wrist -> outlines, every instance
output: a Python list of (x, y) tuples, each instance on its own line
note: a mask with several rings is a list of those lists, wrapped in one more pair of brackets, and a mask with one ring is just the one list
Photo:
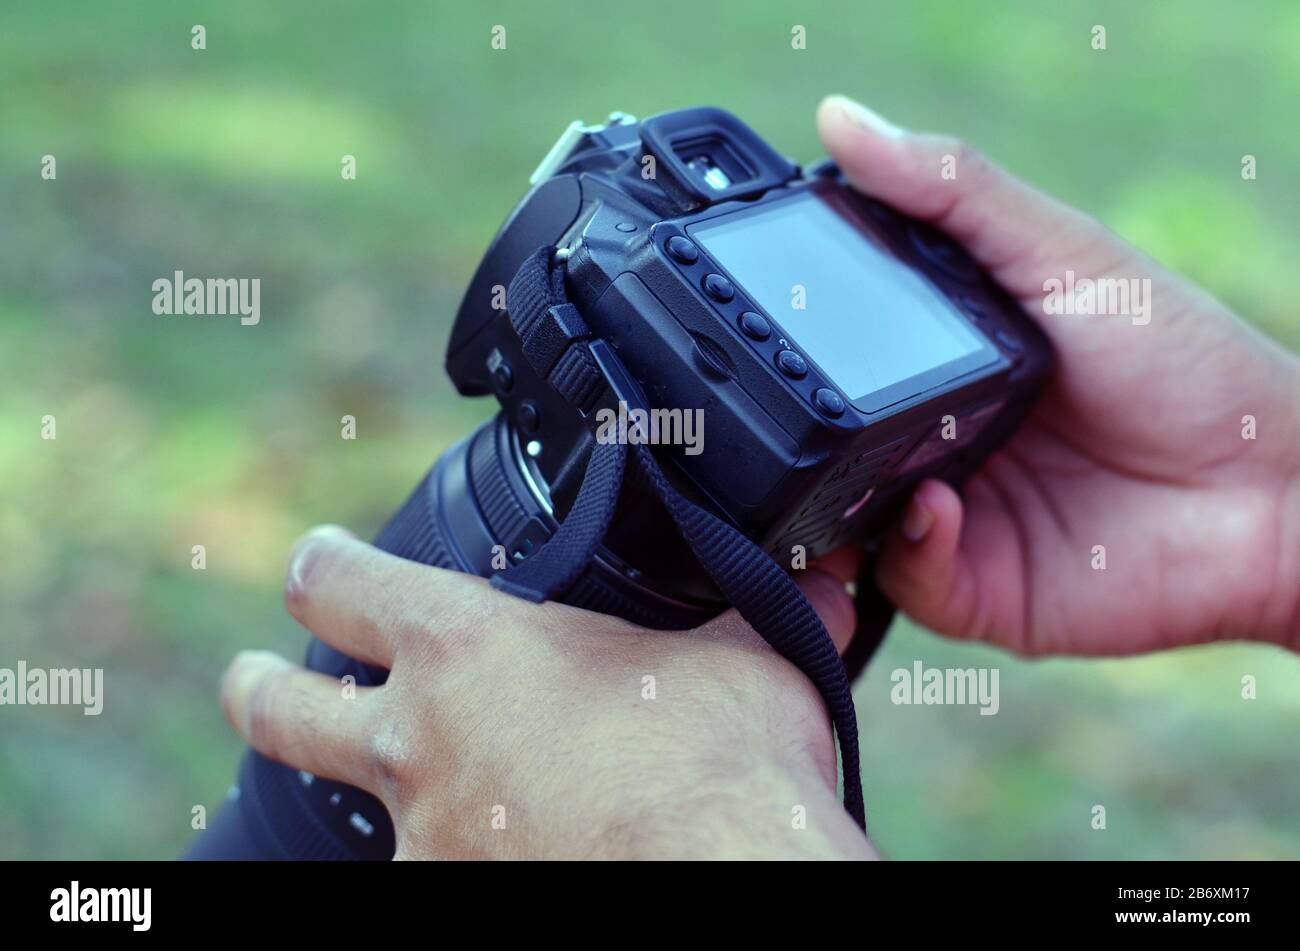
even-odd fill
[(684, 782), (677, 788), (666, 789), (621, 813), (601, 833), (593, 846), (600, 857), (627, 859), (860, 859), (876, 857), (867, 839), (842, 806), (835, 791), (815, 769), (792, 769), (773, 760), (743, 764), (714, 762), (708, 767), (711, 778), (703, 782)]

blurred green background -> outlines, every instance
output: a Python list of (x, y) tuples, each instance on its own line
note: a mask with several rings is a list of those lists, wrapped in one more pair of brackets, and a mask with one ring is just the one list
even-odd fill
[[(281, 612), (281, 573), (288, 546), (304, 528), (326, 519), (372, 533), (440, 451), (494, 407), (456, 398), (440, 369), (448, 322), (476, 262), (533, 168), (568, 120), (713, 103), (732, 109), (797, 160), (818, 156), (811, 112), (824, 93), (853, 93), (904, 125), (954, 131), (1196, 279), (1273, 336), (1300, 350), (1300, 324), (1291, 277), (1300, 254), (1300, 7), (1292, 3), (993, 3), (787, 2), (609, 4), (249, 3), (4, 4), (0, 27), (0, 665), (106, 667), (106, 712), (96, 719), (69, 708), (0, 708), (0, 857), (172, 857), (187, 843), (192, 805), (216, 806), (230, 783), (240, 747), (216, 706), (217, 675), (237, 648), (268, 645), (296, 658), (306, 638)], [(1018, 661), (982, 647), (954, 644), (903, 624), (858, 690), (869, 813), (877, 843), (891, 857), (1300, 857), (1300, 659), (1263, 646), (1216, 646), (1127, 661)], [(191, 276), (261, 276), (262, 324), (153, 316), (151, 282), (180, 268)], [(1001, 667), (1001, 712), (890, 705), (888, 671), (917, 659), (929, 665)], [(343, 413), (358, 418), (356, 442), (338, 438)], [(1242, 675), (1258, 678), (1259, 700), (1239, 699)], [(58, 440), (38, 438), (43, 415), (57, 416)], [(1259, 180), (1243, 183), (1239, 163), (1256, 154)], [(42, 155), (57, 157), (57, 181), (39, 179)], [(489, 49), (492, 25), (507, 26), (507, 50)], [(193, 544), (207, 545), (208, 569), (190, 569)], [(1090, 829), (1092, 805), (1107, 806), (1108, 829)], [(340, 179), (342, 155), (357, 156), (357, 180)], [(1092, 25), (1107, 27), (1108, 49), (1090, 49)], [(808, 49), (791, 50), (792, 25), (807, 27)], [(207, 27), (207, 50), (190, 49), (194, 23)]]

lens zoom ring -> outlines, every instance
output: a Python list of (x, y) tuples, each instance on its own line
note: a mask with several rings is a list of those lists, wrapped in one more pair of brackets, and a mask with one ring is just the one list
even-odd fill
[(483, 517), (495, 539), (504, 544), (509, 544), (523, 528), (528, 520), (528, 516), (505, 470), (511, 459), (508, 442), (508, 434), (504, 425), (498, 420), (497, 424), (483, 428), (472, 443), (470, 464), (473, 489)]
[(376, 547), (406, 559), (433, 566), (455, 570), (459, 569), (439, 530), (439, 521), (433, 508), (431, 472), (421, 482), (398, 511), (376, 537), (374, 543)]

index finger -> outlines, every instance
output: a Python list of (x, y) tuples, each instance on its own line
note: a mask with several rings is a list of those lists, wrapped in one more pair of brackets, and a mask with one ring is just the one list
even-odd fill
[(325, 526), (306, 534), (295, 546), (285, 581), (284, 600), (290, 614), (327, 644), (366, 663), (391, 668), (403, 644), (414, 634), (427, 637), (431, 631), (454, 631), (464, 624), (468, 605), (481, 601), (486, 584), (479, 578), (402, 559), (363, 542), (339, 527)]
[(430, 635), (446, 640), (485, 621), (494, 613), (493, 605), (510, 597), (491, 590), (484, 579), (402, 559), (364, 542), (337, 526), (322, 526), (305, 534), (294, 547), (285, 583), (285, 606), (297, 621), (330, 646), (360, 661), (390, 669), (402, 646), (418, 636), (426, 646)]

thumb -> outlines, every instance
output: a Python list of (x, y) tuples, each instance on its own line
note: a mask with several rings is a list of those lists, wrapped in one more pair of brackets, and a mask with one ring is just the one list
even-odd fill
[[(815, 564), (797, 572), (793, 579), (825, 626), (838, 652), (842, 655), (850, 643), (856, 627), (856, 610), (854, 602), (845, 585), (845, 581), (835, 575), (840, 566), (822, 567)], [(736, 608), (731, 608), (701, 627), (722, 637), (739, 638), (753, 644), (764, 643), (759, 634), (753, 629)]]
[(929, 479), (921, 483), (913, 494), (898, 525), (888, 534), (876, 567), (876, 579), (882, 591), (905, 613), (921, 624), (941, 633), (959, 637), (971, 636), (977, 621), (976, 615), (979, 602), (975, 572), (969, 555), (960, 546), (964, 505), (955, 490), (940, 480)]
[(895, 125), (861, 104), (840, 95), (824, 99), (817, 111), (817, 128), (827, 152), (855, 188), (892, 206), (907, 215), (930, 222), (957, 239), (1011, 293), (1021, 299), (1042, 295), (1042, 280), (1064, 259), (1076, 260), (1085, 249), (1092, 256), (1096, 242), (1122, 244), (1092, 218), (1017, 179), (965, 143), (950, 136), (911, 132)]
[(826, 627), (838, 651), (842, 655), (847, 648), (856, 627), (856, 613), (853, 599), (847, 591), (844, 581), (828, 571), (811, 565), (807, 570), (799, 572), (795, 579), (797, 584)]

